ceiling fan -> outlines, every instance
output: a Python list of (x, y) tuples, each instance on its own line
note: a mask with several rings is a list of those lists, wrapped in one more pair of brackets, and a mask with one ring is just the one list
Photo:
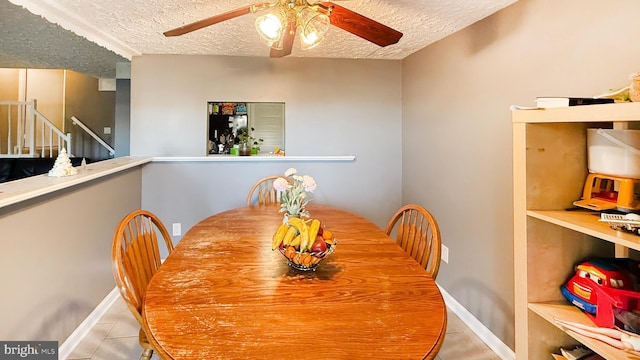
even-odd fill
[(239, 8), (182, 26), (162, 33), (167, 37), (182, 35), (218, 23), (251, 13), (268, 12), (256, 18), (256, 28), (262, 39), (271, 48), (270, 57), (283, 57), (291, 54), (295, 37), (298, 33), (303, 51), (315, 47), (323, 40), (325, 34), (331, 25), (335, 26), (366, 40), (383, 47), (397, 43), (404, 34), (387, 26), (332, 2), (319, 1), (312, 3), (307, 0), (276, 0), (272, 2), (262, 2)]

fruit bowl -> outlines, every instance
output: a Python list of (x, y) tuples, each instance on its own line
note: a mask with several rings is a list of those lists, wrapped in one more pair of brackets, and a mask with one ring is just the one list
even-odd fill
[(305, 252), (300, 251), (293, 246), (283, 246), (278, 248), (280, 252), (287, 260), (289, 266), (297, 270), (306, 271), (310, 270), (315, 271), (319, 263), (333, 252), (337, 245), (337, 241), (333, 239), (329, 241), (325, 240), (327, 247), (325, 251)]
[(287, 259), (290, 267), (302, 271), (315, 270), (318, 264), (335, 250), (337, 242), (331, 231), (327, 230), (320, 226), (320, 221), (316, 219), (303, 220), (296, 217), (289, 217), (286, 222), (281, 225), (273, 236), (272, 245), (272, 250), (279, 249), (280, 253)]

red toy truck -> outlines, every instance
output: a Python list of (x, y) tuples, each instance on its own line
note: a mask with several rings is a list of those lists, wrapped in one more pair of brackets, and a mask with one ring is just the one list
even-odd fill
[(586, 312), (598, 326), (611, 327), (615, 324), (613, 309), (617, 308), (623, 310), (638, 310), (638, 300), (640, 293), (635, 291), (635, 281), (625, 266), (633, 262), (627, 262), (628, 259), (604, 259), (596, 258), (580, 263), (576, 268), (576, 272), (561, 288), (563, 295), (573, 304)]

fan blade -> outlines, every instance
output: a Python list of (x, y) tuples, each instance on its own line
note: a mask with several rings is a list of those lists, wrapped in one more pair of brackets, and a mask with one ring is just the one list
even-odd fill
[(163, 33), (166, 37), (182, 35), (193, 31), (231, 19), (267, 8), (271, 6), (271, 4), (267, 2), (263, 3), (257, 3), (249, 6), (236, 9), (201, 20), (167, 31)]
[(376, 21), (331, 2), (320, 2), (322, 6), (333, 8), (330, 15), (330, 23), (335, 26), (371, 42), (383, 47), (397, 43), (403, 35), (402, 33)]
[(275, 58), (280, 58), (291, 54), (296, 33), (297, 29), (295, 16), (288, 24), (283, 34), (283, 48), (282, 50), (271, 48), (270, 53), (270, 57)]

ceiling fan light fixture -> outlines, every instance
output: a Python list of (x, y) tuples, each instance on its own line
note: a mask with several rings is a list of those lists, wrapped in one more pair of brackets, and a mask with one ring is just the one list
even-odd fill
[(307, 36), (305, 36), (301, 35), (300, 39), (301, 43), (301, 49), (304, 50), (308, 50), (313, 48), (319, 45), (324, 39), (324, 37), (319, 37), (316, 33), (312, 33)]
[(281, 39), (284, 29), (284, 25), (286, 22), (286, 17), (279, 11), (275, 11), (277, 12), (270, 13), (260, 16), (256, 19), (255, 25), (258, 32), (262, 39), (266, 42), (268, 46), (272, 46), (272, 44), (276, 43)]
[(322, 42), (329, 28), (334, 26), (379, 46), (383, 47), (395, 44), (402, 38), (403, 34), (396, 30), (358, 13), (329, 1), (309, 0), (271, 0), (269, 1), (241, 7), (187, 24), (163, 33), (166, 37), (183, 35), (212, 25), (248, 14), (270, 10), (268, 14), (258, 17), (255, 22), (255, 27), (261, 38), (271, 49), (269, 54), (273, 59), (291, 55), (296, 35), (300, 37), (302, 50), (311, 49)]
[(298, 16), (300, 27), (301, 50), (307, 50), (313, 48), (320, 44), (323, 40), (326, 33), (330, 27), (330, 21), (329, 16), (311, 8), (307, 7), (302, 9), (298, 12)]
[(277, 41), (270, 44), (268, 42), (268, 46), (276, 50), (283, 50), (284, 48), (284, 38), (282, 35)]
[(300, 46), (302, 50), (309, 50), (319, 45), (324, 39), (324, 34), (326, 34), (331, 24), (329, 16), (311, 8), (305, 8), (298, 12), (298, 16), (300, 27)]

